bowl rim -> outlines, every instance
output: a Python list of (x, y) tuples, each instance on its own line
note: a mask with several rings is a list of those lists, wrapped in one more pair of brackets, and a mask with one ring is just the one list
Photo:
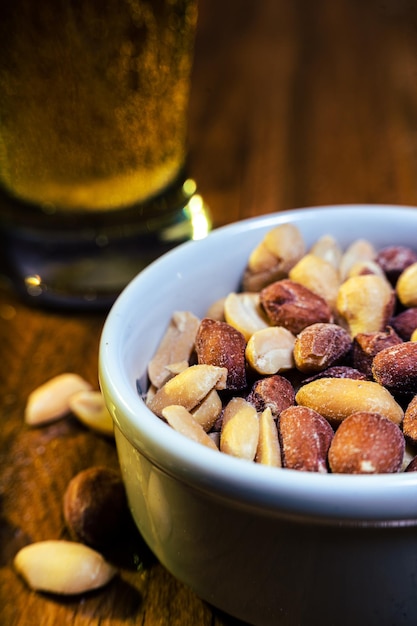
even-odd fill
[(137, 275), (122, 292), (110, 310), (103, 327), (99, 350), (99, 381), (107, 405), (117, 427), (136, 449), (160, 469), (191, 487), (242, 506), (261, 508), (265, 513), (285, 515), (295, 518), (308, 518), (313, 521), (361, 524), (417, 524), (417, 496), (417, 472), (374, 475), (360, 475), (322, 474), (267, 467), (228, 456), (201, 446), (173, 430), (149, 410), (124, 373), (121, 334), (124, 327), (123, 320), (128, 318), (132, 300), (141, 292), (145, 294), (155, 275), (168, 268), (175, 259), (188, 259), (194, 254), (195, 246), (204, 249), (247, 230), (273, 226), (288, 221), (297, 222), (318, 217), (334, 219), (336, 209), (340, 218), (360, 219), (374, 219), (377, 211), (379, 221), (383, 215), (400, 218), (413, 220), (417, 231), (417, 208), (412, 206), (371, 204), (337, 204), (296, 209), (252, 217), (215, 229), (204, 239), (197, 242), (186, 242), (159, 258)]

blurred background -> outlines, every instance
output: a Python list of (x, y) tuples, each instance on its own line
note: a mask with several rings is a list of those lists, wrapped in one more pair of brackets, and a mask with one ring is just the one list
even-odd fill
[(270, 211), (321, 204), (362, 202), (417, 204), (417, 4), (411, 0), (281, 0), (270, 2), (201, 0), (192, 97), (190, 137), (192, 168), (201, 190), (212, 208), (217, 223)]

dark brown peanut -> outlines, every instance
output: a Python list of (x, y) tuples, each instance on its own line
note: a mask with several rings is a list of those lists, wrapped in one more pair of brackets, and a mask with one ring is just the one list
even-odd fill
[(417, 327), (417, 307), (412, 307), (399, 313), (391, 319), (390, 324), (399, 336), (405, 341), (409, 341), (413, 332)]
[(392, 392), (404, 392), (417, 393), (417, 342), (404, 342), (390, 347), (389, 347), (377, 353), (373, 360), (372, 369), (373, 376), (378, 383)]
[(336, 432), (329, 448), (328, 458), (331, 471), (335, 473), (363, 474), (390, 473), (398, 472), (401, 468), (405, 449), (405, 440), (399, 427), (390, 420), (377, 413), (367, 412), (358, 412), (349, 416), (341, 423)]
[(294, 357), (296, 366), (300, 371), (308, 373), (321, 371), (338, 362), (348, 353), (352, 345), (352, 340), (349, 333), (344, 329), (336, 324), (328, 323), (317, 323), (309, 326), (302, 330), (296, 338), (294, 348)]
[(300, 406), (292, 406), (281, 413), (278, 423), (282, 454), (283, 466), (290, 469), (324, 473), (328, 472), (327, 461), (328, 450), (334, 434), (333, 430), (327, 420), (314, 410)]
[(319, 322), (331, 322), (333, 318), (331, 309), (324, 299), (302, 285), (288, 279), (284, 279), (276, 282), (264, 288), (260, 293), (260, 301), (272, 325), (283, 326), (296, 335), (309, 325)]
[(383, 270), (388, 279), (394, 287), (399, 276), (405, 268), (417, 261), (417, 254), (410, 248), (402, 246), (390, 246), (384, 248), (377, 253), (376, 261)]
[(262, 412), (269, 407), (274, 418), (277, 418), (283, 410), (294, 404), (295, 400), (295, 392), (293, 387), (289, 380), (277, 374), (260, 379), (255, 382), (246, 400), (253, 405), (258, 412)]
[(397, 334), (390, 326), (385, 331), (370, 333), (359, 333), (354, 337), (352, 355), (354, 367), (360, 371), (364, 372), (368, 378), (372, 378), (372, 364), (374, 356), (379, 352), (385, 348), (402, 343), (402, 339)]
[(91, 467), (77, 474), (69, 483), (64, 496), (64, 517), (69, 531), (72, 538), (92, 546), (99, 547), (107, 545), (117, 537), (128, 517), (128, 511), (125, 491), (121, 476), (117, 471), (104, 467)]
[(201, 322), (197, 332), (195, 347), (199, 364), (214, 365), (220, 367), (226, 367), (228, 371), (226, 383), (226, 389), (237, 390), (242, 389), (246, 387), (246, 366), (245, 355), (246, 341), (242, 333), (237, 330), (227, 323), (222, 321), (217, 321), (210, 318), (204, 318)]
[(306, 378), (302, 380), (302, 384), (308, 384), (308, 383), (321, 378), (347, 378), (357, 380), (366, 380), (367, 376), (362, 372), (354, 368), (349, 366), (340, 365), (330, 367), (310, 377)]

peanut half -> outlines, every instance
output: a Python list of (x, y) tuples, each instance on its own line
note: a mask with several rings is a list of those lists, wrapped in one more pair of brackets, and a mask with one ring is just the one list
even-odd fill
[(148, 375), (151, 382), (157, 388), (161, 387), (171, 376), (171, 372), (167, 368), (170, 364), (189, 360), (194, 344), (195, 338), (200, 321), (195, 315), (187, 311), (180, 311), (173, 314), (164, 336), (161, 341), (155, 354), (148, 365)]
[(387, 279), (371, 274), (350, 277), (340, 286), (337, 298), (337, 311), (346, 322), (353, 337), (360, 333), (369, 333), (383, 331), (394, 311), (395, 301), (395, 294)]
[(226, 298), (224, 304), (224, 311), (225, 319), (229, 324), (242, 333), (247, 342), (253, 333), (257, 331), (268, 327), (269, 325), (264, 312), (261, 310), (259, 293), (237, 293), (231, 292)]
[(262, 375), (275, 374), (279, 372), (291, 369), (294, 365), (293, 348), (294, 350), (295, 336), (284, 327), (271, 327), (255, 332), (250, 338), (246, 346), (245, 353), (246, 359), (250, 366), (257, 372)]
[(259, 438), (255, 462), (273, 467), (282, 467), (281, 454), (281, 450), (276, 422), (269, 407), (268, 407), (259, 415)]
[(191, 366), (172, 378), (161, 387), (150, 400), (148, 404), (149, 407), (157, 416), (162, 417), (162, 411), (166, 406), (173, 405), (179, 405), (184, 406), (187, 410), (191, 410), (197, 406), (207, 395), (213, 388), (220, 389), (224, 389), (226, 385), (226, 381), (228, 372), (226, 368), (203, 364)]
[(250, 404), (242, 398), (234, 397), (225, 407), (220, 438), (220, 450), (230, 455), (252, 461), (254, 460), (257, 450), (259, 438), (259, 419), (256, 409)]
[(162, 411), (162, 415), (173, 429), (181, 433), (190, 439), (217, 451), (217, 447), (213, 441), (205, 431), (203, 428), (183, 406), (177, 405), (166, 406)]
[(75, 394), (69, 398), (69, 408), (78, 419), (82, 423), (93, 431), (111, 437), (114, 435), (114, 428), (112, 418), (105, 404), (104, 399), (100, 391), (88, 390), (84, 390)]
[(338, 424), (354, 412), (374, 412), (383, 415), (398, 425), (402, 422), (404, 414), (402, 409), (387, 389), (375, 382), (371, 381), (356, 380), (347, 378), (322, 378), (302, 386), (296, 394), (296, 400), (297, 404), (311, 408), (318, 412), (332, 423)]
[(37, 388), (29, 395), (26, 406), (24, 418), (26, 423), (33, 426), (39, 426), (56, 420), (64, 416), (70, 412), (70, 398), (80, 391), (90, 391), (93, 387), (79, 375), (72, 373), (65, 373), (52, 378)]

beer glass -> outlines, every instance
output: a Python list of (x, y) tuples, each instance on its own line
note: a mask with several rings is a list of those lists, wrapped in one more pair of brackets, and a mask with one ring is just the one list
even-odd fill
[(196, 0), (2, 0), (0, 23), (0, 199), (1, 253), (3, 268), (14, 285), (31, 301), (60, 306), (108, 306), (134, 275), (157, 256), (182, 241), (205, 236), (210, 227), (209, 213), (193, 181), (187, 174), (187, 112), (197, 11)]

